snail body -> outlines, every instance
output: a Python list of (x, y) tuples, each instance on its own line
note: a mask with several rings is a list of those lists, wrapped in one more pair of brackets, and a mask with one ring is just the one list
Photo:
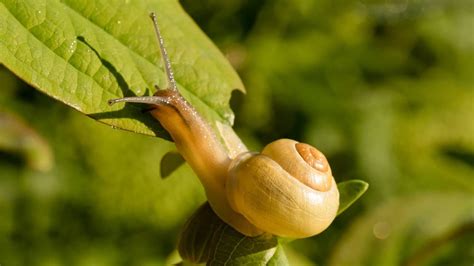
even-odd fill
[(281, 139), (268, 144), (261, 153), (252, 153), (238, 140), (239, 154), (235, 156), (217, 137), (212, 129), (193, 107), (179, 93), (156, 21), (156, 16), (152, 12), (151, 17), (153, 19), (167, 75), (169, 88), (164, 90), (159, 90), (152, 96), (123, 98), (110, 100), (109, 104), (120, 102), (146, 103), (153, 107), (152, 114), (170, 134), (178, 150), (198, 176), (205, 190), (209, 203), (216, 214), (225, 222), (244, 235), (255, 236), (265, 233), (294, 238), (304, 238), (320, 233), (328, 227), (336, 216), (339, 203), (339, 193), (328, 162), (322, 153), (310, 145), (287, 139)]

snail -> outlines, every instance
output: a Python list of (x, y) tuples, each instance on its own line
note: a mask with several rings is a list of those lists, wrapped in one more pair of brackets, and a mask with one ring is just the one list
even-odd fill
[(109, 100), (110, 105), (122, 102), (151, 104), (151, 113), (170, 134), (178, 150), (200, 179), (211, 207), (222, 220), (244, 235), (253, 237), (266, 233), (284, 237), (303, 238), (315, 235), (326, 229), (335, 218), (339, 204), (339, 193), (329, 165), (324, 155), (318, 150), (310, 145), (287, 139), (277, 140), (267, 145), (261, 153), (250, 152), (235, 134), (228, 134), (233, 144), (230, 148), (220, 141), (211, 127), (185, 99), (178, 90), (171, 66), (157, 22), (156, 14), (150, 13), (164, 64), (168, 85), (168, 89), (161, 89), (156, 85), (157, 92), (152, 96), (130, 97)]

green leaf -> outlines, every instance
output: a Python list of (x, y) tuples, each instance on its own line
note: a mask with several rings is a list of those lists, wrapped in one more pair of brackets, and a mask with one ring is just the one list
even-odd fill
[(365, 193), (369, 186), (369, 184), (361, 180), (348, 180), (350, 181), (345, 181), (337, 184), (340, 195), (340, 200), (339, 207), (337, 215), (339, 215), (352, 205), (353, 203)]
[(242, 83), (228, 62), (213, 44), (182, 9), (177, 1), (76, 1), (28, 0), (24, 1), (2, 0), (0, 4), (0, 62), (22, 79), (39, 90), (85, 114), (112, 126), (140, 133), (162, 137), (168, 136), (155, 120), (148, 114), (142, 113), (144, 106), (131, 104), (109, 107), (106, 100), (127, 96), (152, 94), (155, 83), (163, 88), (166, 84), (163, 71), (160, 67), (161, 61), (151, 22), (148, 17), (149, 11), (156, 11), (178, 84), (180, 90), (187, 100), (210, 122), (218, 121), (228, 124), (233, 123), (233, 114), (228, 104), (233, 88), (244, 90)]
[(276, 237), (266, 234), (256, 237), (248, 237), (241, 234), (225, 223), (215, 214), (208, 203), (204, 203), (188, 221), (185, 225), (180, 237), (178, 245), (178, 250), (182, 258), (193, 263), (206, 263), (209, 265), (286, 265), (288, 264), (285, 254)]
[(281, 245), (279, 245), (276, 250), (269, 262), (266, 264), (269, 265), (275, 266), (280, 265), (289, 265), (289, 262)]

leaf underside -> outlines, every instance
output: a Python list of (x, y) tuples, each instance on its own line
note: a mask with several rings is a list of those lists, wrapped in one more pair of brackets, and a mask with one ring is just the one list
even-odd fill
[(216, 121), (232, 124), (233, 114), (228, 104), (233, 89), (244, 90), (242, 83), (226, 59), (183, 10), (177, 1), (74, 1), (70, 0), (60, 1), (37, 0), (17, 1), (2, 0), (0, 4), (0, 62), (22, 79), (39, 90), (89, 116), (114, 127), (144, 134), (167, 138), (168, 136), (161, 127), (149, 114), (143, 113), (146, 106), (134, 104), (121, 104), (111, 107), (107, 105), (107, 100), (120, 97), (149, 95), (153, 93), (155, 84), (162, 88), (166, 87), (165, 75), (161, 67), (161, 60), (151, 21), (147, 18), (150, 11), (156, 11), (178, 84), (180, 90), (185, 97), (212, 125)]

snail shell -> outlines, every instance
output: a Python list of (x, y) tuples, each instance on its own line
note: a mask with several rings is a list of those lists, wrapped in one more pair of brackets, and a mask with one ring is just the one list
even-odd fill
[(240, 155), (230, 164), (229, 175), (226, 185), (227, 197), (231, 206), (236, 212), (240, 213), (258, 228), (270, 233), (281, 236), (296, 238), (308, 237), (319, 233), (326, 229), (335, 218), (339, 203), (339, 194), (327, 160), (322, 153), (312, 146), (288, 139), (281, 139), (268, 144), (260, 154), (247, 152)]

